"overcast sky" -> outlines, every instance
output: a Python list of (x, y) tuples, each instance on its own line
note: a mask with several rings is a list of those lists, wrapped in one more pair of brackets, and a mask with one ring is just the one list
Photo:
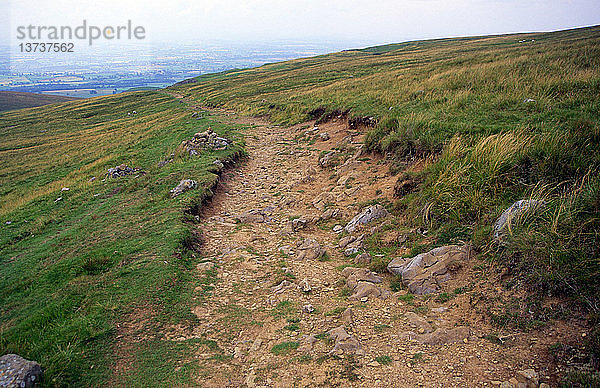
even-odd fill
[(149, 41), (161, 41), (200, 42), (204, 40), (221, 39), (240, 41), (260, 41), (286, 39), (312, 41), (324, 39), (354, 43), (377, 44), (418, 39), (528, 31), (548, 31), (600, 23), (600, 0), (419, 0), (332, 0), (105, 0), (99, 1), (77, 0), (0, 0), (0, 22), (4, 28), (2, 40), (15, 39), (17, 26), (33, 24), (42, 25), (79, 25), (84, 18), (89, 23), (102, 26), (125, 24), (129, 18), (137, 25), (142, 25), (147, 29)]

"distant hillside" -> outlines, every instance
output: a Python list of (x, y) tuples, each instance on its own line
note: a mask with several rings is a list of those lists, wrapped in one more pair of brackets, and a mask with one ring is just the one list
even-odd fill
[(40, 106), (49, 104), (60, 103), (68, 101), (76, 100), (77, 98), (62, 96), (40, 94), (24, 92), (0, 91), (0, 112)]

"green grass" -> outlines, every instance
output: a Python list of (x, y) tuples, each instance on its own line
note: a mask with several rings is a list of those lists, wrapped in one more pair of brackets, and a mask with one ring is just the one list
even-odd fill
[[(424, 170), (413, 174), (419, 185), (414, 191), (396, 201), (395, 209), (404, 215), (406, 227), (427, 229), (428, 243), (435, 246), (471, 240), (479, 251), (491, 252), (490, 256), (514, 270), (531, 290), (576, 298), (595, 312), (600, 293), (600, 201), (600, 26), (554, 32), (446, 39), (410, 42), (349, 51), (197, 77), (195, 82), (173, 87), (180, 93), (209, 106), (221, 106), (254, 115), (266, 115), (279, 124), (296, 123), (311, 119), (326, 120), (333, 113), (347, 112), (350, 118), (373, 116), (377, 121), (376, 127), (368, 129), (365, 143), (369, 150), (388, 154), (394, 165), (413, 158), (430, 158)], [(548, 204), (540, 215), (519, 225), (509, 249), (491, 244), (491, 226), (504, 209), (518, 199), (543, 198)], [(385, 270), (382, 260), (375, 260), (371, 268)]]
[(276, 355), (286, 355), (292, 352), (298, 348), (300, 343), (296, 342), (283, 342), (273, 346), (271, 349), (271, 353), (275, 354)]
[[(173, 370), (186, 350), (159, 338), (160, 329), (168, 324), (194, 321), (190, 306), (194, 286), (202, 285), (208, 293), (214, 278), (194, 276), (198, 238), (188, 224), (193, 219), (185, 210), (197, 208), (210, 194), (217, 177), (212, 161), (236, 158), (242, 151), (241, 137), (213, 118), (193, 119), (183, 105), (165, 93), (135, 92), (112, 97), (97, 98), (0, 114), (0, 254), (0, 354), (16, 353), (39, 362), (44, 368), (43, 386), (104, 386), (114, 373), (116, 354), (127, 358), (128, 368), (117, 379), (134, 383), (135, 375), (145, 375), (145, 383), (185, 384), (193, 367), (183, 367), (176, 374), (156, 373), (171, 364)], [(236, 141), (236, 145), (227, 151), (206, 152), (196, 157), (177, 157), (164, 167), (158, 167), (159, 162), (169, 157), (183, 140), (208, 127)], [(139, 169), (144, 173), (115, 179), (104, 179), (107, 169), (122, 163)], [(199, 181), (199, 188), (172, 199), (168, 193), (183, 177)], [(149, 338), (138, 353), (137, 344), (128, 344), (138, 331)], [(127, 354), (119, 354), (119, 348), (128, 348)], [(133, 109), (138, 115), (126, 116)]]
[(376, 359), (374, 360), (383, 365), (390, 365), (393, 361), (393, 360), (390, 356), (384, 355), (383, 356), (379, 356), (375, 358)]

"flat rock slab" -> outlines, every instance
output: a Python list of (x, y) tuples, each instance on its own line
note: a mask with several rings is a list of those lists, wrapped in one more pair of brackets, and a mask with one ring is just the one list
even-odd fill
[(431, 333), (425, 334), (418, 337), (419, 341), (425, 344), (432, 345), (441, 345), (445, 344), (461, 342), (470, 337), (471, 331), (469, 327), (463, 326), (459, 326), (449, 329), (441, 328)]
[(0, 357), (0, 387), (21, 387), (25, 388), (34, 387), (37, 382), (41, 379), (42, 370), (39, 364), (33, 361), (27, 360), (15, 354), (7, 354)]
[(387, 217), (389, 214), (383, 206), (377, 204), (368, 207), (361, 212), (357, 215), (347, 224), (345, 228), (346, 232), (351, 233), (355, 231), (359, 226), (380, 218)]
[(397, 258), (391, 261), (388, 265), (388, 271), (394, 274), (401, 276), (403, 284), (408, 287), (409, 292), (420, 295), (438, 292), (442, 287), (442, 285), (450, 279), (450, 273), (460, 267), (469, 258), (470, 250), (468, 246), (463, 246), (449, 245), (447, 246), (439, 247), (411, 258)]

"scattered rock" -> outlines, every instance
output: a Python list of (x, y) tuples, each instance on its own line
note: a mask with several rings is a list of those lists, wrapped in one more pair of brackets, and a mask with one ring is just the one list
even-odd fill
[(317, 342), (317, 338), (313, 335), (305, 335), (301, 338), (300, 343), (300, 345), (297, 350), (301, 353), (307, 354), (311, 352), (315, 343)]
[(308, 281), (309, 280), (305, 278), (300, 284), (300, 288), (304, 293), (308, 293), (312, 291), (312, 287), (310, 285)]
[(342, 276), (347, 277), (346, 286), (354, 292), (349, 298), (349, 300), (360, 300), (371, 296), (383, 299), (385, 299), (389, 296), (389, 292), (386, 290), (382, 290), (374, 284), (382, 283), (382, 278), (377, 275), (366, 268), (362, 268), (346, 267), (342, 272)]
[(287, 280), (283, 280), (281, 283), (275, 286), (271, 287), (271, 291), (276, 294), (280, 294), (287, 290), (288, 289), (296, 288), (297, 286)]
[(294, 252), (290, 245), (284, 245), (286, 246), (279, 247), (279, 251), (283, 254), (288, 256), (293, 254)]
[(341, 317), (342, 321), (349, 325), (353, 323), (354, 321), (354, 313), (352, 309), (352, 308), (349, 307), (342, 313)]
[(523, 103), (531, 103), (536, 101), (536, 100), (529, 98), (525, 98), (527, 99), (524, 99)]
[(391, 261), (387, 267), (389, 272), (401, 276), (403, 284), (408, 287), (409, 292), (420, 295), (433, 293), (439, 291), (442, 285), (449, 280), (451, 272), (459, 268), (464, 261), (468, 260), (470, 252), (469, 247), (465, 246), (448, 245), (436, 248), (426, 253), (423, 253), (412, 258), (397, 258)]
[(354, 288), (359, 281), (364, 281), (374, 283), (382, 283), (382, 278), (375, 273), (366, 268), (347, 267), (342, 270), (342, 276), (347, 278), (346, 284), (350, 288)]
[(532, 369), (525, 369), (527, 370), (518, 371), (515, 376), (518, 382), (525, 384), (527, 388), (537, 388), (539, 383), (539, 377), (536, 371)]
[(260, 338), (256, 338), (252, 344), (249, 350), (249, 354), (252, 355), (257, 352), (262, 344), (262, 339)]
[(221, 170), (225, 167), (223, 163), (224, 162), (222, 162), (218, 159), (217, 159), (212, 163), (220, 170)]
[(334, 202), (335, 202), (335, 197), (329, 192), (323, 192), (313, 199), (312, 204), (315, 208), (323, 212), (328, 205)]
[(322, 141), (326, 141), (330, 139), (330, 137), (328, 133), (326, 132), (322, 132), (319, 136)]
[(320, 220), (324, 220), (323, 221), (331, 219), (335, 219), (340, 218), (341, 214), (342, 213), (338, 210), (340, 209), (334, 209), (330, 208), (330, 209), (325, 210), (320, 217)]
[(262, 223), (270, 220), (270, 218), (265, 211), (258, 209), (252, 209), (234, 217), (236, 219), (241, 223)]
[(504, 211), (493, 226), (494, 238), (495, 242), (501, 242), (506, 235), (511, 233), (511, 229), (514, 225), (514, 223), (525, 217), (534, 213), (541, 208), (545, 206), (545, 201), (541, 200), (519, 200)]
[(315, 308), (311, 305), (313, 304), (305, 304), (302, 309), (304, 313), (312, 314), (315, 310)]
[(181, 144), (181, 146), (190, 156), (197, 155), (201, 149), (219, 150), (223, 150), (227, 148), (231, 143), (228, 139), (220, 137), (210, 128), (206, 131), (196, 133), (191, 139), (183, 141)]
[(68, 187), (63, 187), (61, 190), (61, 192), (68, 191), (71, 189)]
[(341, 225), (338, 224), (333, 227), (333, 232), (338, 234), (343, 232), (344, 229), (342, 225)]
[(339, 240), (338, 245), (341, 248), (345, 248), (347, 245), (356, 240), (356, 237), (351, 235), (348, 235), (343, 237)]
[(323, 256), (326, 252), (316, 240), (312, 238), (306, 238), (297, 248), (297, 256), (296, 256), (298, 260), (312, 260), (317, 259)]
[(174, 198), (182, 194), (187, 191), (198, 188), (198, 184), (195, 180), (185, 179), (184, 179), (174, 189), (170, 190), (171, 197)]
[(197, 264), (196, 269), (203, 272), (211, 270), (215, 265), (213, 262), (207, 261), (209, 262), (204, 262)]
[(361, 253), (363, 254), (358, 255), (353, 259), (353, 263), (356, 264), (362, 264), (362, 265), (366, 264), (370, 264), (371, 260), (371, 258), (370, 254), (366, 253)]
[(299, 217), (301, 218), (296, 218), (288, 222), (285, 229), (285, 232), (290, 233), (294, 233), (302, 229), (307, 225), (308, 221), (305, 217)]
[(368, 223), (374, 220), (388, 216), (389, 213), (387, 211), (382, 205), (377, 204), (368, 207), (361, 212), (357, 215), (346, 225), (345, 230), (349, 233), (353, 232), (357, 229), (359, 225)]
[(127, 166), (128, 165), (122, 164), (121, 165), (111, 168), (110, 167), (107, 171), (107, 177), (110, 178), (117, 178), (125, 176), (130, 175), (138, 171), (139, 171), (139, 169), (135, 169)]
[(331, 151), (322, 156), (319, 160), (319, 165), (324, 168), (329, 168), (334, 167), (337, 163), (338, 165), (338, 153), (335, 151)]
[(335, 354), (339, 355), (344, 354), (352, 354), (363, 355), (364, 353), (361, 346), (359, 341), (352, 335), (348, 334), (343, 325), (338, 327), (330, 330), (328, 334), (331, 339), (335, 341), (335, 344), (333, 348), (330, 352), (330, 354)]
[(41, 366), (37, 363), (33, 361), (29, 361), (15, 354), (7, 354), (0, 357), (0, 387), (34, 387), (41, 378), (42, 372)]

